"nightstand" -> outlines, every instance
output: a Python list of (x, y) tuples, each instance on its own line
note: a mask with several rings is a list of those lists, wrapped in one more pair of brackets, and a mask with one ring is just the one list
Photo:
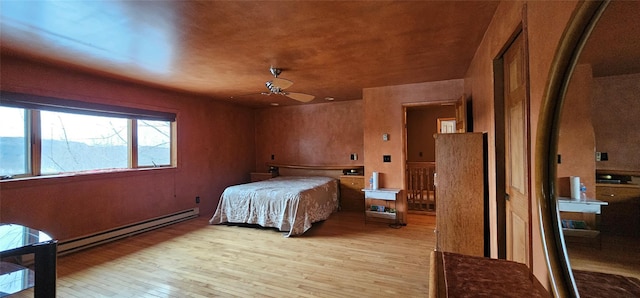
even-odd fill
[(360, 212), (364, 210), (364, 194), (362, 190), (364, 187), (364, 176), (354, 175), (341, 175), (340, 178), (340, 204), (341, 210), (348, 211), (360, 211)]
[(251, 182), (255, 182), (260, 181), (267, 180), (277, 176), (276, 173), (264, 172), (254, 172), (250, 173), (251, 178)]
[[(558, 209), (561, 213), (561, 218), (564, 224), (566, 219), (567, 226), (563, 226), (562, 230), (565, 237), (565, 242), (575, 242), (582, 243), (595, 242), (600, 249), (601, 245), (601, 240), (597, 216), (601, 215), (601, 210), (602, 206), (608, 206), (607, 202), (594, 199), (578, 200), (565, 197), (558, 197)], [(587, 225), (587, 227), (573, 226), (571, 224), (573, 220)]]
[(378, 189), (363, 189), (365, 196), (365, 223), (372, 218), (377, 218), (385, 220), (389, 220), (396, 224), (398, 224), (397, 204), (398, 196), (401, 190), (399, 189), (380, 188)]

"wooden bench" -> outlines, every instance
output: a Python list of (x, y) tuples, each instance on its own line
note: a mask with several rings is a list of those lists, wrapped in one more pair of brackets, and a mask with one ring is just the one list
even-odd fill
[(551, 295), (533, 275), (529, 269), (523, 264), (500, 259), (495, 259), (457, 254), (453, 253), (434, 251), (431, 255), (429, 297), (468, 297), (472, 296), (487, 297), (551, 297)]

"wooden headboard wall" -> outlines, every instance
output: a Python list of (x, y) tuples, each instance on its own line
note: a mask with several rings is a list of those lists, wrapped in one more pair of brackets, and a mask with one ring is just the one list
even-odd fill
[(325, 176), (334, 178), (339, 179), (341, 175), (345, 175), (345, 171), (356, 171), (362, 176), (364, 169), (364, 165), (301, 165), (279, 164), (268, 164), (269, 167), (273, 167), (277, 168), (280, 176)]

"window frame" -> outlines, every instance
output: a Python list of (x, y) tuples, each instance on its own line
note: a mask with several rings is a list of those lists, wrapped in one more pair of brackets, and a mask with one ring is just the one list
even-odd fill
[[(177, 168), (177, 115), (172, 112), (166, 112), (84, 102), (71, 100), (10, 92), (0, 91), (0, 106), (25, 109), (25, 136), (27, 140), (27, 173), (11, 175), (9, 179), (3, 181), (25, 178), (38, 178), (73, 175), (86, 175), (116, 172), (124, 172), (135, 170), (156, 168), (160, 169)], [(64, 172), (52, 174), (42, 174), (41, 168), (42, 164), (42, 140), (40, 111), (46, 111), (95, 116), (122, 118), (127, 119), (128, 133), (127, 143), (128, 167), (119, 169), (101, 169), (73, 172)], [(169, 133), (169, 164), (154, 166), (138, 166), (138, 136), (137, 123), (140, 120), (166, 121), (170, 124)]]
[(140, 165), (139, 160), (138, 126), (139, 126), (137, 122), (144, 119), (134, 119), (130, 124), (131, 128), (129, 137), (133, 139), (129, 143), (131, 147), (135, 143), (135, 147), (130, 148), (130, 162), (130, 169), (132, 164), (136, 164), (136, 168), (154, 168), (172, 166), (176, 164), (177, 162), (175, 158), (174, 152), (176, 152), (175, 137), (176, 128), (175, 126), (176, 122), (169, 122), (169, 138), (170, 142), (169, 146), (170, 154), (169, 164), (159, 165)]

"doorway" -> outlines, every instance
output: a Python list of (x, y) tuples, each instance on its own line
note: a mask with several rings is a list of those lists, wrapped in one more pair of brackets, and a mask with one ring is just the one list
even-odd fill
[(435, 215), (436, 207), (436, 197), (434, 181), (435, 163), (435, 143), (434, 134), (438, 133), (438, 129), (450, 129), (450, 127), (444, 124), (456, 119), (456, 101), (445, 101), (447, 102), (428, 103), (404, 106), (405, 161), (406, 180), (404, 185), (407, 192), (407, 208), (409, 213), (420, 214), (430, 214)]

